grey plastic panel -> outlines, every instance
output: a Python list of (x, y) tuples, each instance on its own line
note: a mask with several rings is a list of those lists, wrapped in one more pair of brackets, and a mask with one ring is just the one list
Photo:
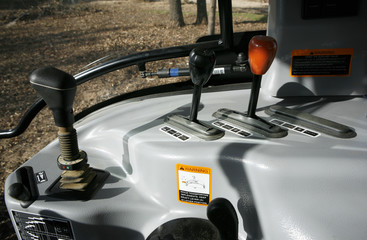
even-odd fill
[[(57, 142), (53, 142), (24, 164), (33, 167), (35, 173), (45, 171), (48, 181), (38, 184), (40, 196), (29, 208), (22, 208), (19, 203), (6, 194), (7, 209), (68, 220), (76, 239), (118, 239), (122, 236), (127, 239), (144, 239), (158, 226), (170, 220), (185, 217), (206, 218), (206, 206), (185, 203), (178, 201), (177, 164), (210, 168), (212, 172), (211, 189), (211, 199), (222, 197), (229, 199), (235, 208), (239, 217), (240, 239), (246, 239), (245, 220), (253, 217), (247, 215), (246, 207), (255, 203), (265, 239), (362, 239), (366, 236), (367, 208), (367, 174), (366, 147), (367, 142), (366, 99), (360, 98), (338, 101), (324, 100), (297, 102), (297, 109), (347, 125), (355, 129), (357, 136), (351, 139), (340, 139), (321, 134), (315, 138), (291, 131), (286, 137), (278, 139), (267, 139), (255, 134), (244, 138), (227, 130), (222, 139), (207, 142), (194, 136), (183, 142), (160, 130), (165, 124), (165, 117), (172, 114), (188, 115), (191, 98), (190, 94), (118, 103), (94, 113), (76, 124), (81, 149), (87, 152), (91, 166), (111, 172), (102, 189), (89, 201), (76, 201), (51, 198), (44, 193), (61, 172), (56, 165), (56, 159), (59, 153)], [(219, 108), (228, 108), (240, 111), (247, 109), (246, 100), (249, 96), (249, 90), (231, 90), (233, 91), (205, 93), (202, 97), (199, 119), (212, 123), (216, 120), (211, 115)], [(294, 103), (267, 98), (260, 94), (258, 116), (271, 120), (262, 110), (273, 104), (294, 107)], [(7, 180), (5, 190), (15, 181), (13, 173)]]
[[(359, 1), (358, 15), (349, 17), (314, 19), (302, 19), (302, 0), (275, 0), (270, 1), (269, 10), (268, 29), (267, 34), (275, 38), (278, 43), (278, 49), (275, 60), (268, 72), (265, 74), (262, 86), (268, 95), (280, 97), (295, 96), (321, 96), (344, 95), (361, 95), (366, 94), (367, 80), (366, 70), (367, 62), (367, 32), (365, 31), (367, 20), (367, 1)], [(290, 73), (291, 58), (293, 50), (315, 49), (344, 49), (351, 47), (354, 51), (351, 67), (351, 72), (350, 76), (315, 77), (292, 77)]]
[[(344, 125), (337, 123), (333, 121), (318, 117), (310, 114), (280, 106), (275, 105), (269, 107), (265, 112), (271, 116), (275, 118), (284, 120), (292, 124), (287, 127), (293, 129), (292, 123), (300, 126), (309, 128), (316, 131), (336, 137), (345, 138), (352, 138), (356, 136), (356, 134), (354, 130)], [(302, 129), (298, 129), (299, 132)]]

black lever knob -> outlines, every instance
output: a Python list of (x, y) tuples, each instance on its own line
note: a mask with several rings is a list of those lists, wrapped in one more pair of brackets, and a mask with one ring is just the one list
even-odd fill
[(21, 167), (15, 171), (16, 182), (10, 185), (8, 189), (8, 194), (15, 199), (21, 201), (21, 206), (25, 208), (29, 206), (31, 203), (37, 199), (39, 195), (37, 186), (34, 173), (32, 167), (28, 166), (23, 166), (25, 167)]
[(75, 96), (76, 90), (76, 82), (73, 76), (58, 69), (51, 67), (45, 67), (35, 70), (30, 76), (30, 82), (33, 88), (39, 93), (51, 110), (52, 110), (56, 125), (59, 127), (71, 127), (74, 122), (74, 117), (72, 108)]
[(212, 50), (196, 48), (191, 51), (189, 57), (189, 63), (190, 75), (192, 82), (196, 85), (202, 86), (206, 84), (212, 74), (216, 61), (215, 53)]
[(238, 224), (239, 224), (237, 215), (235, 210), (233, 206), (227, 199), (223, 198), (216, 198), (210, 202), (207, 208), (207, 216), (210, 221), (215, 225), (219, 232), (222, 240), (238, 240)]
[(194, 85), (194, 90), (190, 115), (190, 121), (196, 122), (197, 120), (198, 109), (200, 101), (202, 88), (207, 82), (212, 74), (216, 61), (215, 53), (211, 50), (197, 49), (193, 49), (190, 53), (189, 58), (189, 62), (190, 76), (192, 81)]

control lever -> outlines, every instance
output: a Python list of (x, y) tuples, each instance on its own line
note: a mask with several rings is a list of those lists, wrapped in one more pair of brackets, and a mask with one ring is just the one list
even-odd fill
[(210, 221), (215, 225), (219, 232), (221, 240), (238, 240), (238, 224), (239, 224), (237, 215), (235, 210), (233, 206), (227, 199), (223, 198), (216, 198), (210, 202), (207, 208), (207, 216)]
[(215, 53), (210, 50), (194, 49), (190, 53), (189, 58), (189, 62), (190, 76), (192, 81), (194, 85), (194, 90), (193, 94), (191, 111), (189, 121), (197, 122), (198, 107), (200, 102), (201, 94), (203, 86), (206, 84), (212, 74), (216, 62)]
[(199, 105), (200, 103), (202, 89), (205, 84), (209, 79), (212, 74), (216, 62), (215, 53), (211, 50), (207, 50), (196, 48), (191, 51), (189, 57), (189, 64), (190, 76), (192, 81), (194, 85), (194, 89), (190, 114), (189, 118), (183, 116), (177, 115), (169, 116), (166, 121), (174, 126), (205, 140), (213, 140), (221, 138), (225, 133), (221, 130), (217, 129), (198, 120), (197, 118)]
[(9, 196), (13, 197), (13, 198), (18, 200), (23, 208), (27, 208), (29, 206), (38, 198), (39, 194), (35, 178), (35, 175), (33, 171), (33, 168), (29, 166), (23, 166), (16, 170), (15, 173), (16, 182), (10, 185), (8, 189), (7, 188)]
[(59, 142), (61, 153), (57, 160), (58, 167), (62, 170), (64, 170), (61, 175), (59, 186), (60, 189), (70, 190), (85, 191), (97, 175), (95, 171), (91, 168), (89, 166), (86, 152), (79, 150), (77, 138), (77, 133), (73, 126), (74, 120), (74, 116), (72, 107), (76, 91), (76, 82), (73, 76), (53, 67), (46, 67), (35, 70), (30, 77), (30, 82), (33, 88), (39, 93), (51, 110), (54, 117), (55, 123), (59, 130), (58, 133)]
[(251, 70), (253, 74), (253, 80), (249, 104), (247, 114), (228, 109), (220, 109), (212, 115), (218, 118), (223, 119), (248, 129), (251, 131), (256, 132), (267, 137), (279, 138), (287, 135), (287, 131), (277, 126), (262, 119), (256, 115), (256, 111), (261, 82), (262, 75), (264, 75), (270, 67), (276, 54), (277, 46), (276, 40), (270, 36), (257, 35), (250, 40), (248, 49), (249, 49), (248, 57)]
[(247, 115), (252, 118), (256, 118), (255, 112), (256, 110), (257, 102), (261, 84), (261, 80), (262, 76), (267, 72), (271, 65), (275, 57), (277, 46), (275, 39), (268, 36), (263, 36), (259, 35), (252, 38), (249, 43), (248, 52), (248, 56), (251, 72), (254, 74), (253, 79), (250, 100)]

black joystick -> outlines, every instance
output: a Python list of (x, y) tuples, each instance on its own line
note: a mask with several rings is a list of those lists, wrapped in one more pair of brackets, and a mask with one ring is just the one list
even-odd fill
[(277, 44), (274, 38), (267, 36), (257, 35), (250, 40), (248, 50), (249, 48), (248, 55), (250, 67), (253, 74), (253, 79), (250, 99), (247, 114), (245, 114), (235, 111), (227, 109), (220, 109), (212, 115), (218, 118), (223, 119), (258, 133), (267, 137), (279, 138), (287, 135), (287, 131), (258, 117), (255, 113), (261, 84), (262, 75), (264, 75), (270, 67), (276, 54)]
[(235, 210), (233, 206), (227, 199), (223, 198), (216, 198), (210, 202), (207, 208), (207, 216), (210, 221), (215, 225), (219, 232), (221, 240), (238, 240), (238, 224), (239, 224), (237, 215)]
[(59, 130), (58, 135), (61, 153), (57, 160), (58, 165), (61, 170), (64, 170), (61, 176), (60, 184), (60, 188), (64, 189), (84, 191), (96, 176), (96, 173), (91, 169), (87, 163), (87, 155), (84, 151), (80, 151), (78, 146), (76, 130), (73, 128), (74, 118), (72, 107), (76, 91), (76, 82), (73, 76), (53, 67), (46, 67), (35, 70), (30, 77), (30, 82), (32, 86), (41, 96), (52, 111), (54, 117), (55, 123)]
[(203, 86), (207, 83), (212, 74), (216, 61), (215, 54), (212, 50), (208, 50), (196, 48), (191, 51), (189, 57), (189, 64), (190, 76), (192, 81), (194, 85), (194, 89), (190, 114), (189, 118), (178, 115), (169, 116), (166, 121), (171, 124), (185, 131), (205, 140), (213, 140), (221, 138), (224, 134), (224, 132), (202, 122), (197, 119), (199, 105)]

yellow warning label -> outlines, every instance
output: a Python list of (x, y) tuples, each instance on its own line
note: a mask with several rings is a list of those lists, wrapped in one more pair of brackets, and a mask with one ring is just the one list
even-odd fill
[(211, 186), (212, 172), (210, 168), (204, 167), (192, 166), (180, 164), (176, 164), (177, 183), (177, 187), (178, 201), (185, 203), (201, 205), (208, 205), (211, 199)]
[(351, 48), (345, 48), (341, 49), (315, 49), (293, 50), (292, 52), (291, 67), (290, 72), (291, 76), (296, 77), (302, 76), (303, 77), (326, 76), (349, 76), (351, 72), (351, 64), (354, 50)]

